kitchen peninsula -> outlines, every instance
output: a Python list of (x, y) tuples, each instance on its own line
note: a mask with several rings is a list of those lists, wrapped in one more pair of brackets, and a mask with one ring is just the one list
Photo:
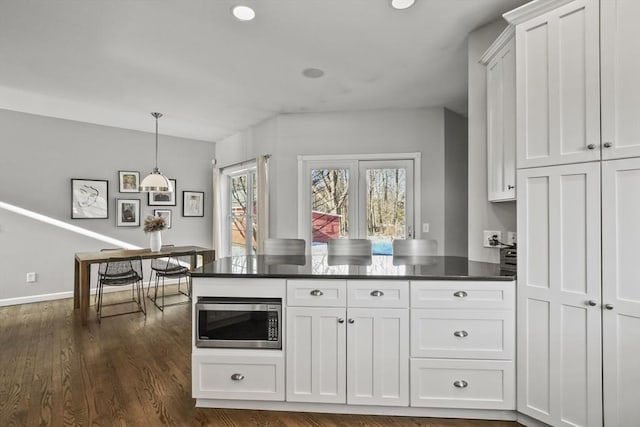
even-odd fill
[(198, 407), (236, 408), (515, 420), (515, 277), (500, 275), (499, 265), (470, 261), (460, 257), (334, 257), (320, 256), (247, 256), (223, 258), (193, 271), (192, 393)]

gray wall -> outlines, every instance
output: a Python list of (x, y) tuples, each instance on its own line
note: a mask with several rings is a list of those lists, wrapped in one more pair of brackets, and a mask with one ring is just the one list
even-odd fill
[(494, 203), (488, 202), (487, 179), (487, 147), (486, 140), (487, 136), (486, 121), (486, 67), (478, 62), (482, 55), (507, 25), (501, 18), (470, 33), (468, 43), (468, 141), (469, 151), (468, 188), (468, 257), (472, 260), (499, 263), (499, 250), (492, 248), (483, 248), (483, 230), (497, 230), (502, 231), (505, 240), (507, 231), (516, 231), (516, 202), (506, 202)]
[[(421, 236), (438, 240), (440, 251), (445, 252), (445, 112), (443, 108), (418, 109), (387, 110), (329, 113), (289, 114), (280, 115), (261, 124), (217, 143), (216, 156), (220, 166), (249, 159), (258, 154), (271, 154), (271, 202), (270, 235), (280, 237), (296, 237), (298, 233), (297, 218), (297, 155), (422, 152), (421, 189), (421, 222), (430, 222), (430, 232)], [(450, 227), (466, 230), (466, 212), (457, 225), (453, 219)], [(454, 189), (459, 186), (454, 185), (450, 194), (453, 207)], [(461, 199), (466, 197), (460, 192)], [(467, 204), (463, 199), (460, 203)]]
[[(172, 211), (173, 227), (163, 232), (163, 243), (188, 244), (211, 246), (211, 161), (215, 152), (215, 143), (159, 135), (159, 167), (164, 174), (177, 180), (177, 205), (169, 207), (148, 207), (146, 193), (118, 193), (118, 170), (139, 170), (142, 179), (154, 167), (154, 134), (95, 125), (4, 110), (0, 110), (0, 183), (0, 201), (14, 205), (143, 247), (148, 247), (149, 241), (141, 227), (116, 227), (115, 212), (116, 198), (130, 198), (141, 199), (141, 218), (152, 214), (154, 208), (166, 208)], [(0, 267), (2, 274), (0, 281), (0, 304), (6, 299), (73, 292), (73, 252), (98, 250), (110, 245), (0, 209)], [(70, 178), (103, 179), (109, 180), (109, 219), (95, 219), (71, 220)], [(205, 218), (182, 218), (182, 190), (205, 191)], [(38, 283), (25, 284), (25, 272), (38, 272)], [(154, 130), (153, 118), (149, 117), (149, 129)]]
[(468, 245), (467, 239), (468, 235), (467, 225), (468, 209), (467, 191), (468, 185), (468, 168), (467, 119), (449, 110), (445, 110), (445, 206), (445, 245), (447, 255), (467, 257)]

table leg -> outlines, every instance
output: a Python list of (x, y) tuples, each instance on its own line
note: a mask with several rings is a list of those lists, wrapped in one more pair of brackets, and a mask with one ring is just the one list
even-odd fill
[(215, 251), (213, 250), (209, 250), (200, 252), (202, 259), (203, 265), (213, 262), (215, 259)]
[(90, 263), (80, 263), (79, 270), (79, 301), (80, 317), (82, 325), (86, 325), (88, 316), (90, 296), (90, 275), (91, 267)]
[(79, 288), (79, 281), (80, 269), (79, 262), (76, 258), (74, 261), (74, 308), (75, 310), (79, 309), (80, 305)]

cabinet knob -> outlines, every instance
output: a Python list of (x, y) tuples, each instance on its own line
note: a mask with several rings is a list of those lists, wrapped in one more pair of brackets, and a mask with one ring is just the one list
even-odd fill
[(453, 385), (458, 388), (464, 388), (468, 387), (468, 382), (464, 380), (458, 380), (453, 382)]
[(459, 331), (455, 331), (453, 334), (454, 336), (459, 337), (466, 337), (468, 336), (468, 332), (463, 330)]
[(338, 323), (342, 324), (346, 321), (345, 320), (344, 318), (338, 318)]
[(592, 307), (597, 305), (597, 302), (594, 300), (588, 300), (587, 303), (587, 305), (592, 306)]
[(371, 292), (370, 295), (374, 297), (379, 297), (384, 295), (385, 294), (381, 291), (379, 290), (375, 290)]
[(246, 378), (245, 377), (243, 374), (239, 373), (233, 373), (235, 374), (231, 375), (231, 379), (235, 381), (240, 381)]
[(462, 298), (466, 297), (468, 295), (467, 292), (463, 291), (458, 291), (453, 294), (455, 297)]
[(513, 189), (516, 187), (513, 185), (508, 185), (507, 188), (508, 190)]
[(590, 150), (592, 150), (596, 148), (595, 144), (588, 144), (587, 147)]
[(323, 292), (321, 290), (317, 289), (310, 291), (310, 295), (315, 296), (322, 296), (323, 294)]
[(606, 304), (604, 305), (605, 309), (609, 310), (613, 310), (614, 308), (615, 307), (611, 304)]
[(610, 142), (606, 142), (602, 145), (606, 148), (608, 148), (612, 147), (613, 144)]
[(349, 318), (351, 319), (348, 319), (348, 323), (351, 324), (355, 323), (355, 320), (353, 318)]

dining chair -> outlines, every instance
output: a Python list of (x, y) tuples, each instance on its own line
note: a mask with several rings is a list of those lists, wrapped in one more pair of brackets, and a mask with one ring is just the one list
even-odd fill
[[(143, 295), (143, 282), (142, 259), (139, 257), (119, 258), (109, 258), (105, 264), (103, 272), (99, 274), (98, 285), (98, 296), (96, 309), (98, 322), (104, 317), (109, 317), (126, 314), (142, 312), (146, 318), (146, 306)], [(132, 284), (132, 298), (129, 300), (106, 304), (103, 302), (104, 286), (126, 286)], [(137, 310), (124, 312), (117, 312), (113, 314), (104, 316), (103, 311), (103, 307), (125, 304), (129, 304), (133, 301), (137, 306)]]
[(331, 239), (327, 241), (328, 245), (327, 249), (329, 256), (372, 256), (372, 242), (367, 239)]
[[(147, 289), (147, 295), (148, 297), (150, 292), (152, 281), (155, 277), (154, 261), (158, 260), (154, 258), (151, 262), (150, 265), (150, 271)], [(175, 245), (173, 244), (166, 244), (161, 246), (161, 251), (165, 249), (167, 249), (175, 247)], [(159, 262), (155, 264), (159, 267), (163, 266)], [(167, 261), (166, 257), (164, 260)]]
[[(156, 307), (162, 311), (168, 306), (186, 303), (191, 300), (191, 278), (190, 274), (191, 268), (196, 256), (195, 250), (190, 251), (176, 252), (167, 257), (152, 259), (151, 267), (155, 275), (155, 288), (153, 297), (151, 299)], [(177, 292), (167, 295), (165, 293), (165, 279), (177, 279)], [(165, 296), (175, 296), (178, 295), (184, 295), (188, 299), (168, 304), (165, 303)], [(160, 285), (162, 280), (161, 299), (160, 305), (158, 302), (158, 293)], [(186, 284), (186, 292), (181, 289), (182, 280), (184, 277)]]
[(400, 256), (404, 257), (409, 256), (432, 256), (437, 255), (437, 248), (438, 250), (437, 240), (433, 239), (395, 239), (392, 244), (393, 252), (393, 256)]
[(264, 241), (264, 255), (274, 255), (278, 256), (283, 255), (305, 255), (306, 243), (304, 239), (290, 238), (269, 238)]

